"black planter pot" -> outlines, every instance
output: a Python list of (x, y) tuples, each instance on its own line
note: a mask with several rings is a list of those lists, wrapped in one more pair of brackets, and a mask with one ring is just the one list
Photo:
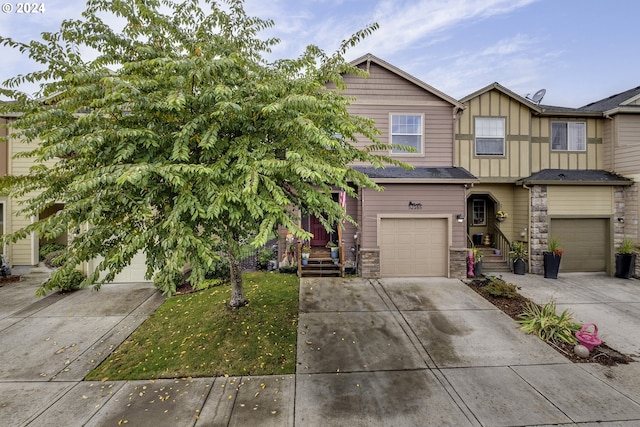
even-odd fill
[(482, 274), (483, 261), (479, 261), (474, 264), (474, 276), (477, 277), (481, 276)]
[(544, 277), (547, 278), (557, 279), (561, 260), (561, 255), (556, 255), (550, 252), (543, 252), (544, 268)]
[(624, 278), (628, 279), (632, 277), (634, 273), (635, 267), (636, 254), (616, 254), (615, 259), (615, 277)]
[(525, 274), (526, 270), (526, 262), (522, 259), (515, 259), (513, 263), (514, 274), (523, 275)]

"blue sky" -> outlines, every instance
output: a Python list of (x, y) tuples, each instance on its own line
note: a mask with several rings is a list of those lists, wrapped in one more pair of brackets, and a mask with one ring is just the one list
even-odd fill
[[(640, 85), (640, 62), (637, 20), (640, 15), (640, 1), (634, 0), (264, 0), (245, 0), (245, 8), (250, 15), (274, 19), (275, 25), (267, 34), (282, 39), (272, 54), (273, 58), (297, 57), (307, 44), (315, 44), (331, 53), (343, 39), (372, 22), (378, 22), (380, 29), (349, 52), (347, 59), (354, 59), (369, 52), (404, 70), (450, 96), (459, 99), (495, 81), (524, 96), (544, 87), (548, 92), (541, 103), (570, 107), (577, 107)], [(16, 2), (8, 2), (15, 7), (12, 13), (0, 13), (0, 34), (24, 41), (39, 38), (41, 31), (55, 31), (63, 19), (79, 16), (84, 7), (84, 0), (44, 0), (45, 12), (41, 14), (15, 14)], [(19, 54), (5, 47), (0, 47), (0, 81), (16, 74), (31, 71), (35, 66)]]

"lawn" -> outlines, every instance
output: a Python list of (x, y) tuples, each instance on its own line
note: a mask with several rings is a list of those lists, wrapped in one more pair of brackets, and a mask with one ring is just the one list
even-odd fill
[(290, 374), (295, 372), (299, 282), (296, 275), (258, 272), (243, 274), (245, 296), (249, 301), (248, 305), (240, 309), (229, 309), (226, 304), (230, 296), (230, 286), (219, 286), (194, 293), (171, 297), (161, 306), (99, 366), (87, 376), (86, 380), (121, 380), (190, 377)]

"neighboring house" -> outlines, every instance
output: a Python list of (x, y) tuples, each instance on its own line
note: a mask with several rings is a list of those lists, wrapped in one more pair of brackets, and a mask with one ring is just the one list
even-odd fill
[[(33, 164), (33, 159), (23, 157), (14, 158), (16, 154), (36, 149), (36, 141), (29, 144), (10, 137), (11, 131), (10, 124), (17, 116), (0, 117), (0, 136), (9, 136), (7, 143), (0, 144), (0, 176), (11, 175), (26, 175)], [(40, 247), (49, 242), (33, 233), (30, 237), (8, 245), (3, 249), (11, 266), (25, 269), (38, 266), (40, 262)], [(2, 234), (12, 233), (38, 220), (54, 214), (63, 208), (63, 204), (55, 204), (41, 213), (38, 218), (32, 218), (16, 214), (22, 207), (17, 199), (11, 199), (5, 196), (0, 196), (0, 219), (2, 223)], [(116, 277), (115, 282), (134, 282), (145, 281), (144, 276), (146, 269), (143, 256), (139, 254), (133, 260), (130, 266), (126, 268)], [(92, 261), (80, 266), (85, 273), (92, 272), (97, 265), (97, 261)], [(65, 233), (54, 240), (55, 242), (67, 244), (71, 233)]]
[[(611, 274), (615, 247), (625, 233), (625, 219), (628, 209), (627, 189), (634, 181), (611, 172), (607, 160), (611, 120), (600, 111), (586, 108), (576, 109), (540, 105), (518, 95), (498, 84), (494, 83), (462, 99), (465, 106), (456, 125), (454, 165), (468, 170), (481, 181), (467, 192), (467, 234), (477, 243), (487, 243), (501, 247), (516, 240), (524, 242), (529, 246), (531, 273), (541, 274), (543, 266), (542, 256), (551, 237), (558, 238), (564, 251), (561, 271), (604, 271)], [(500, 223), (495, 216), (499, 210), (510, 216)]]
[[(363, 278), (392, 277), (435, 276), (465, 277), (466, 237), (465, 216), (466, 188), (479, 181), (463, 167), (454, 167), (453, 137), (456, 116), (464, 105), (412, 76), (372, 55), (365, 55), (351, 63), (370, 73), (368, 79), (349, 75), (343, 76), (347, 87), (344, 94), (355, 99), (348, 108), (350, 113), (372, 118), (381, 132), (380, 141), (413, 146), (415, 153), (392, 150), (383, 153), (415, 166), (415, 170), (405, 170), (396, 166), (378, 170), (363, 164), (351, 165), (368, 175), (385, 190), (378, 192), (368, 188), (358, 188), (358, 199), (348, 199), (346, 203), (347, 211), (359, 224), (358, 229), (347, 223), (342, 234), (348, 261), (358, 256), (359, 273)], [(312, 246), (323, 246), (337, 235), (326, 232), (315, 217), (302, 216), (303, 228), (313, 233)], [(362, 140), (357, 143), (364, 147), (368, 141)]]

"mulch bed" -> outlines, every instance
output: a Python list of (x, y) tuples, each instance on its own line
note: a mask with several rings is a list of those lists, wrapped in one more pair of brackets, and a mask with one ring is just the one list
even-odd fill
[[(547, 342), (550, 346), (570, 360), (575, 363), (597, 363), (607, 366), (613, 366), (619, 363), (624, 364), (634, 361), (632, 358), (617, 351), (611, 348), (604, 343), (594, 348), (590, 353), (589, 358), (579, 358), (573, 351), (574, 345), (560, 342), (558, 343)], [(468, 286), (495, 306), (515, 320), (518, 320), (518, 315), (524, 312), (527, 304), (530, 300), (519, 294), (514, 298), (497, 297), (490, 294), (483, 287), (487, 284), (487, 280), (474, 279), (466, 283)]]
[(1, 277), (0, 275), (0, 287), (1, 287), (14, 282), (20, 281), (21, 276), (17, 275), (9, 275), (11, 276)]

